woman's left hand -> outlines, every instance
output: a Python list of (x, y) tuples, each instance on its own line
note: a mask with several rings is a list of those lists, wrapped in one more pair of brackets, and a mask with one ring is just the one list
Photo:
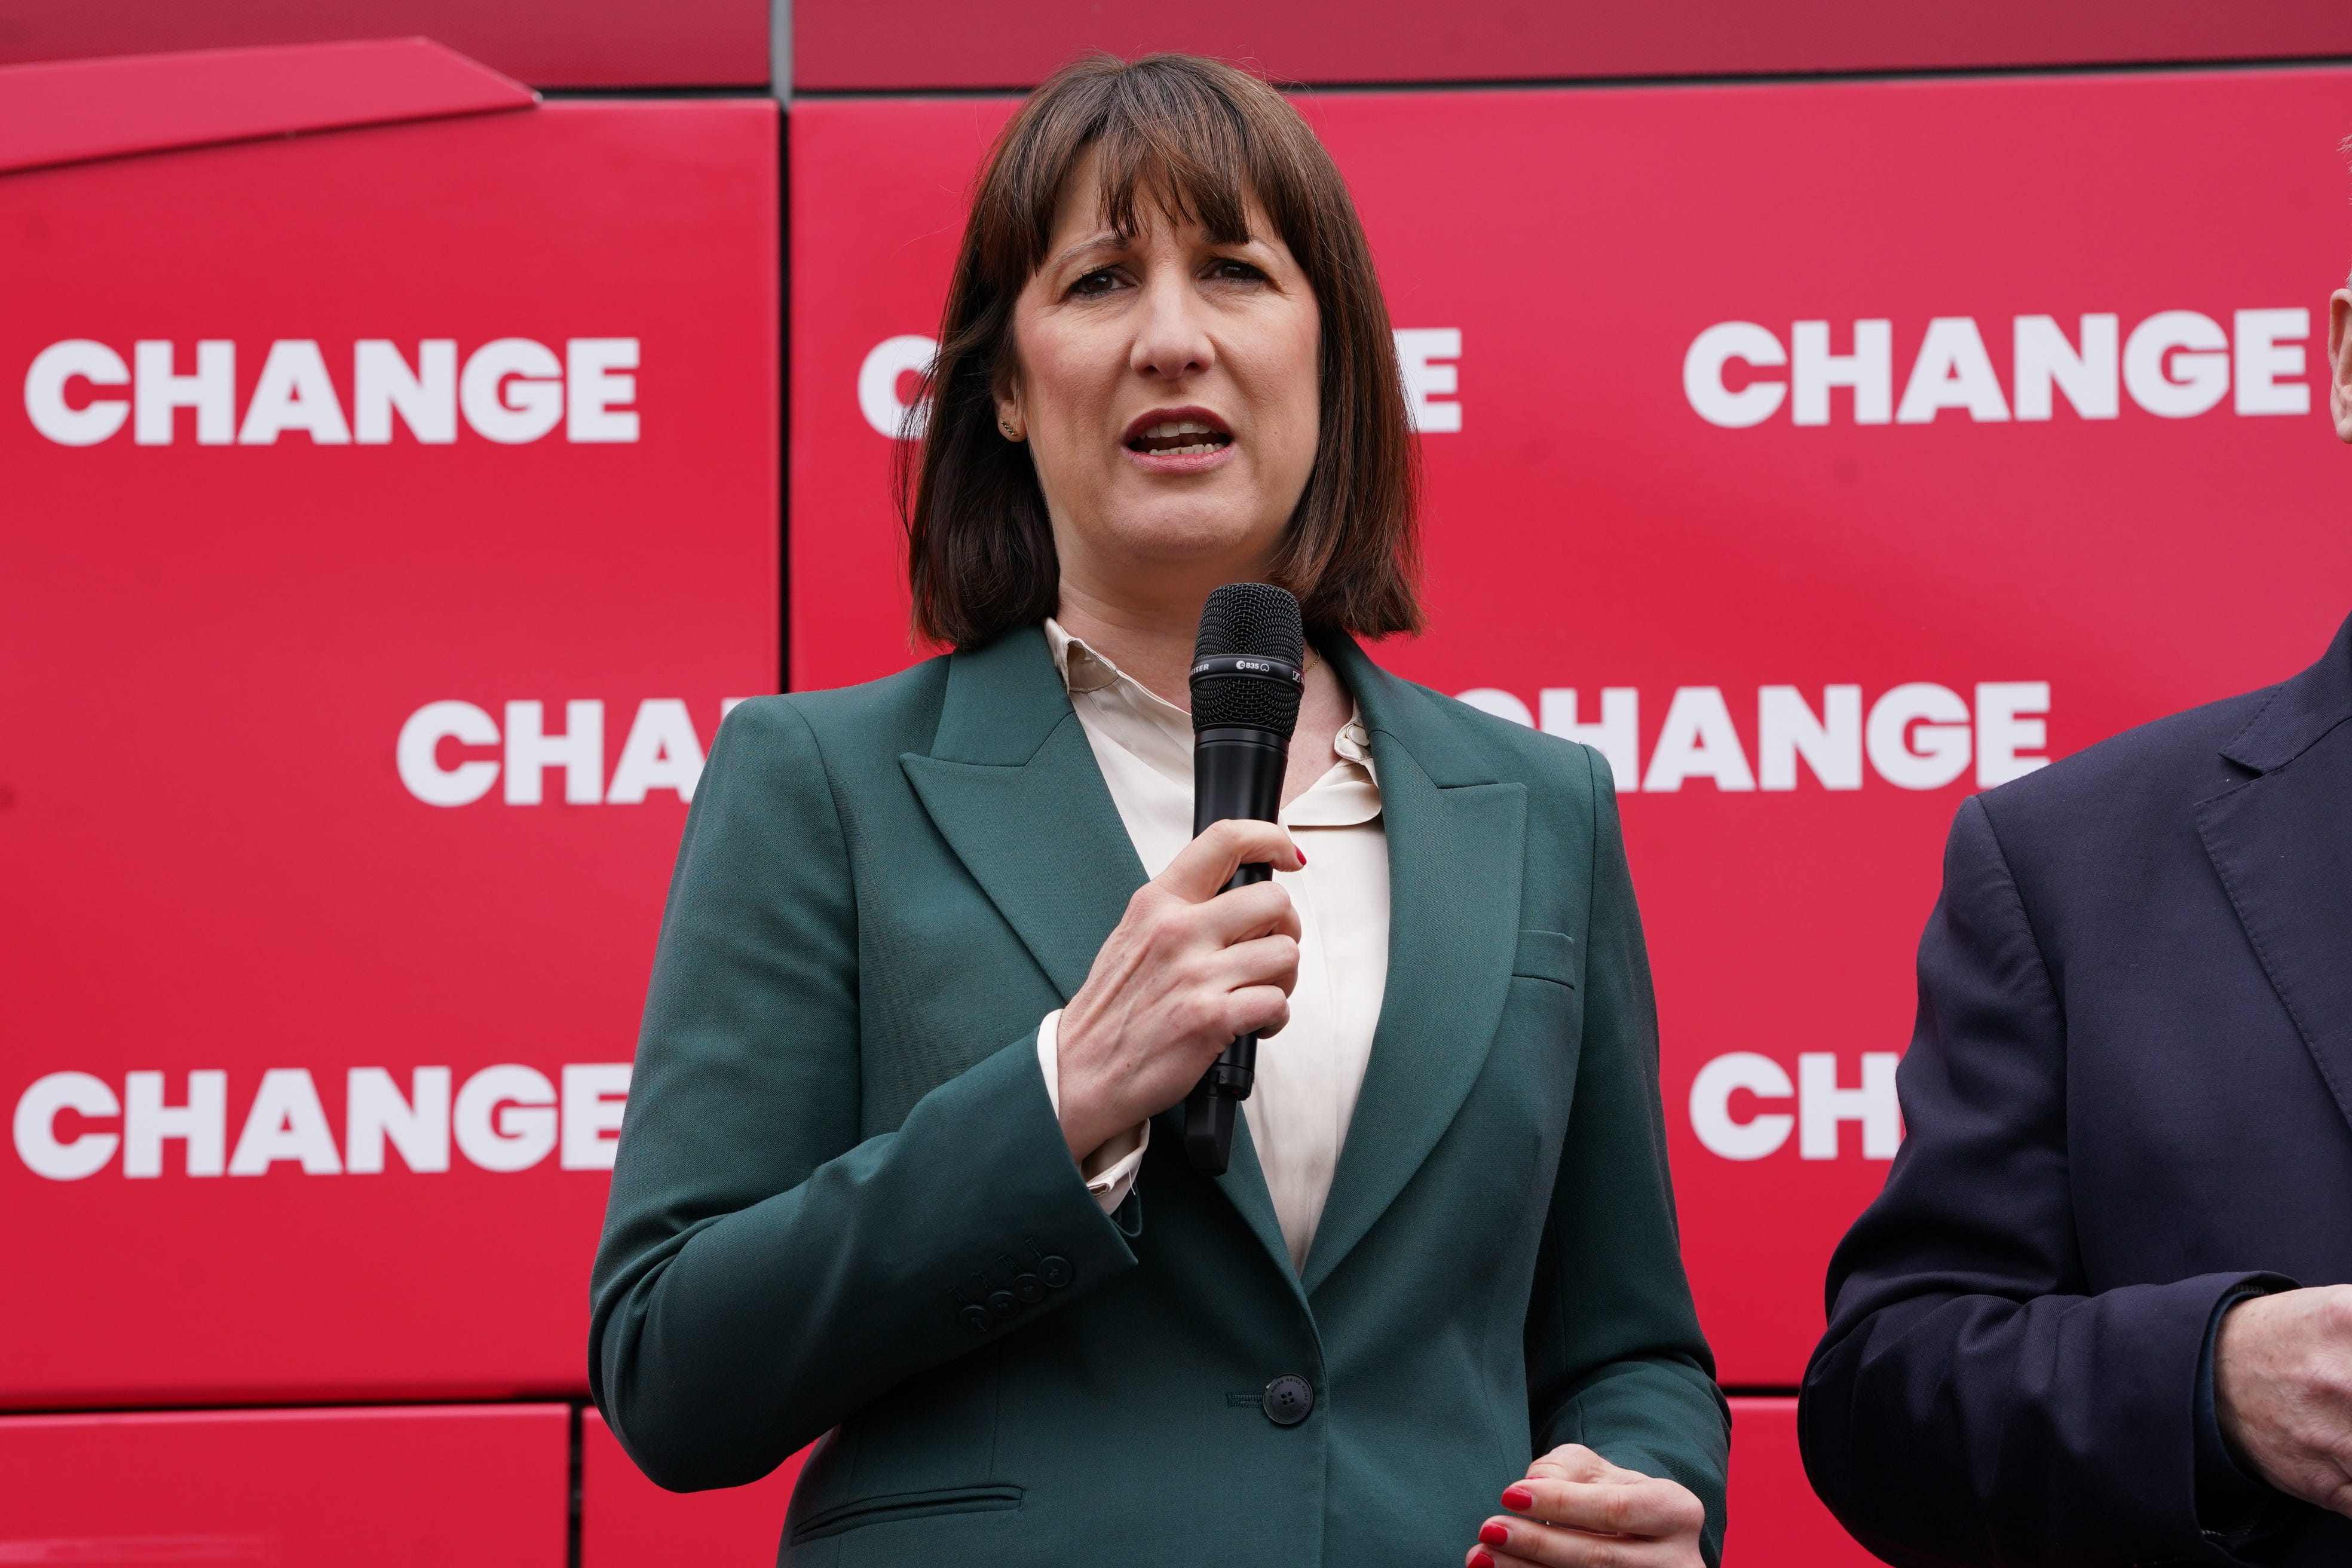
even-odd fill
[(1564, 1445), (1533, 1462), (1526, 1479), (1503, 1491), (1501, 1501), (1512, 1512), (1488, 1520), (1465, 1562), (1468, 1568), (1701, 1568), (1700, 1539), (1705, 1521), (1704, 1505), (1680, 1483), (1617, 1467), (1581, 1445)]

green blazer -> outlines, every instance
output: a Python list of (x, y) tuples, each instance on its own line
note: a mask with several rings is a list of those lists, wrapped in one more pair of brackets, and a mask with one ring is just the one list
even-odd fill
[(1706, 1502), (1708, 1562), (1720, 1554), (1729, 1423), (1680, 1264), (1663, 1122), (1651, 983), (1607, 768), (1588, 749), (1496, 719), (1384, 673), (1344, 637), (1326, 647), (1370, 731), (1392, 869), (1391, 969), (1368, 1071), (1304, 1274), (1292, 1267), (1244, 1123), (1227, 1174), (1203, 1179), (1181, 1157), (1181, 1109), (1161, 1118), (1134, 1191), (1114, 1215), (1101, 1213), (1065, 1146), (1034, 1055), (1037, 1023), (1073, 994), (1144, 876), (1045, 643), (1036, 627), (864, 687), (746, 701), (724, 723), (696, 795), (668, 900), (593, 1287), (591, 1384), (613, 1431), (652, 1479), (677, 1490), (745, 1484), (822, 1436), (793, 1495), (779, 1558), (783, 1564), (1451, 1565), (1535, 1453), (1579, 1440), (1622, 1465), (1681, 1480)]

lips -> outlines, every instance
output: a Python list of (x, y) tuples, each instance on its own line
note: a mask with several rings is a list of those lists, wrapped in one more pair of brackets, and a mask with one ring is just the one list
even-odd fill
[(1154, 458), (1196, 458), (1213, 455), (1232, 447), (1234, 437), (1223, 420), (1210, 410), (1196, 408), (1150, 411), (1130, 424), (1122, 441), (1129, 451)]

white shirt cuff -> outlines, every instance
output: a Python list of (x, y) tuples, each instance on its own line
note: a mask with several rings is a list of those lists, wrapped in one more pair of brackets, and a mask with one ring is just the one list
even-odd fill
[[(1146, 1121), (1111, 1137), (1079, 1163), (1087, 1189), (1107, 1215), (1116, 1210), (1130, 1192), (1149, 1142), (1150, 1122)], [(1037, 1057), (1049, 1100), (1057, 1120), (1059, 1115), (1058, 1059), (1058, 1023), (1062, 1011), (1057, 1009), (1043, 1018), (1036, 1034)]]

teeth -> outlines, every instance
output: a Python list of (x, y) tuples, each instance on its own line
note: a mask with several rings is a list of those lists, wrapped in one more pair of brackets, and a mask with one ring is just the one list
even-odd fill
[(1232, 437), (1202, 420), (1160, 420), (1139, 432), (1129, 441), (1134, 450), (1155, 456), (1198, 456), (1213, 454), (1231, 443)]

